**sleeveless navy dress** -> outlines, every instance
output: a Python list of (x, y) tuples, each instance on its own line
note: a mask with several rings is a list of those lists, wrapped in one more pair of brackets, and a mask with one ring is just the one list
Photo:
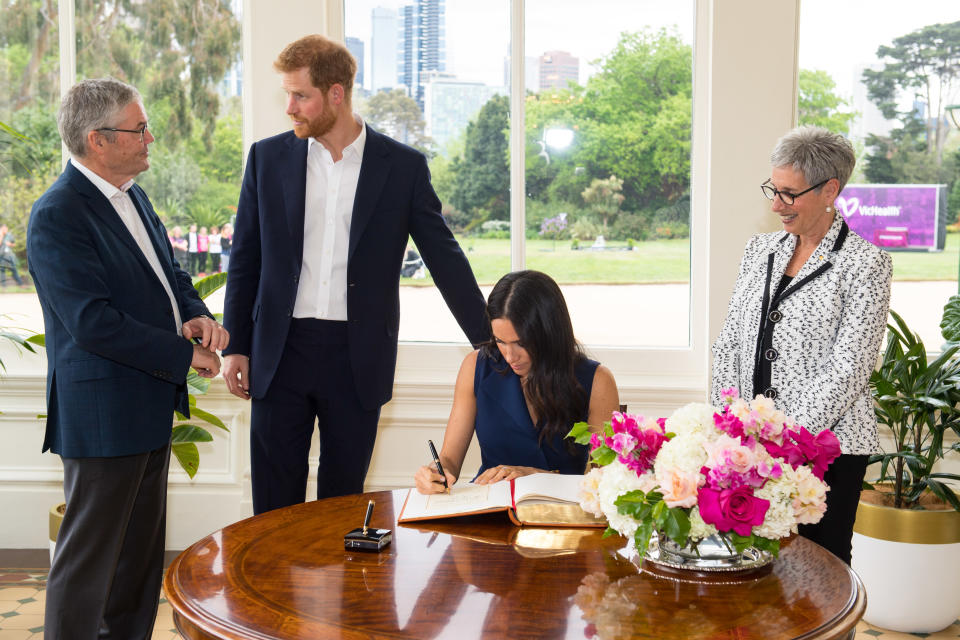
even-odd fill
[[(477, 358), (474, 383), (477, 410), (475, 422), (475, 431), (480, 447), (482, 464), (477, 475), (489, 468), (499, 465), (527, 466), (567, 474), (583, 474), (590, 449), (585, 445), (575, 445), (577, 453), (571, 454), (564, 437), (573, 423), (563, 430), (563, 434), (540, 443), (539, 436), (532, 421), (523, 395), (520, 379), (498, 355), (495, 359), (487, 358), (481, 350)], [(600, 363), (585, 358), (575, 368), (575, 377), (585, 391), (584, 402), (578, 421), (586, 421), (589, 413), (589, 402), (594, 374)]]

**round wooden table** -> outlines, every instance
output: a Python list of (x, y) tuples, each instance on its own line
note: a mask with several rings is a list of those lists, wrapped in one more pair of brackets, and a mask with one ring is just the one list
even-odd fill
[[(788, 638), (821, 639), (846, 637), (863, 614), (866, 600), (861, 582), (847, 566), (818, 546), (802, 538), (791, 539), (767, 572), (743, 579), (720, 578), (710, 581), (652, 574), (631, 561), (623, 537), (601, 538), (601, 530), (516, 528), (503, 513), (403, 526), (395, 523), (407, 491), (387, 491), (310, 502), (270, 512), (233, 524), (197, 542), (173, 560), (163, 583), (179, 631), (187, 639), (444, 638), (618, 638), (775, 640)], [(371, 526), (394, 529), (393, 543), (381, 552), (344, 551), (343, 534), (362, 523), (368, 498), (377, 502)]]

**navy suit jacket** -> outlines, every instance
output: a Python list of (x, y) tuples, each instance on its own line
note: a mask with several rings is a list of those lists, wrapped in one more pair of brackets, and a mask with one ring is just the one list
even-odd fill
[[(347, 277), (348, 336), (350, 361), (359, 399), (366, 409), (374, 409), (390, 400), (396, 362), (399, 315), (399, 277), (408, 237), (412, 237), (452, 313), (471, 342), (477, 345), (488, 337), (484, 300), (464, 254), (441, 216), (441, 205), (431, 185), (426, 160), (421, 153), (368, 128), (350, 226)], [(250, 355), (251, 397), (262, 398), (274, 377), (286, 340), (296, 298), (303, 255), (307, 141), (287, 132), (255, 143), (250, 149), (240, 195), (224, 307), (224, 324), (232, 338), (226, 354)]]
[[(178, 335), (170, 299), (138, 245), (105, 195), (70, 163), (59, 178), (33, 205), (27, 235), (29, 270), (35, 282), (44, 317), (48, 365), (46, 433), (43, 448), (66, 457), (110, 457), (150, 452), (170, 442), (174, 408), (188, 415), (185, 379), (194, 353), (191, 343)], [(128, 191), (141, 217), (175, 297), (183, 321), (210, 313), (193, 288), (190, 276), (176, 264), (165, 230), (142, 189), (136, 184)]]

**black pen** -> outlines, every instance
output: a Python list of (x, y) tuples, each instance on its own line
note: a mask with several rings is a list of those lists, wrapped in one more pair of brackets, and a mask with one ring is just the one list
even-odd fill
[(446, 492), (449, 493), (449, 486), (447, 481), (445, 475), (443, 468), (436, 450), (432, 440), (428, 440), (428, 444), (430, 449), (431, 454), (436, 465), (438, 473), (441, 475)]
[(375, 503), (372, 499), (368, 503), (363, 525), (363, 535), (367, 535), (368, 531), (369, 524), (372, 516), (373, 510)]

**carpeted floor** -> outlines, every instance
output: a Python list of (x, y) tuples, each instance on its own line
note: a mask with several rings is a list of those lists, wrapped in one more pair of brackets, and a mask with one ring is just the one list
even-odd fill
[[(0, 640), (38, 640), (43, 638), (43, 614), (47, 569), (0, 569)], [(927, 638), (931, 640), (960, 639), (960, 619), (945, 630), (932, 634), (907, 634), (879, 629), (861, 621), (857, 627), (856, 640), (912, 640), (916, 638)], [(162, 596), (152, 639), (157, 640), (180, 640), (172, 620), (171, 607)]]

